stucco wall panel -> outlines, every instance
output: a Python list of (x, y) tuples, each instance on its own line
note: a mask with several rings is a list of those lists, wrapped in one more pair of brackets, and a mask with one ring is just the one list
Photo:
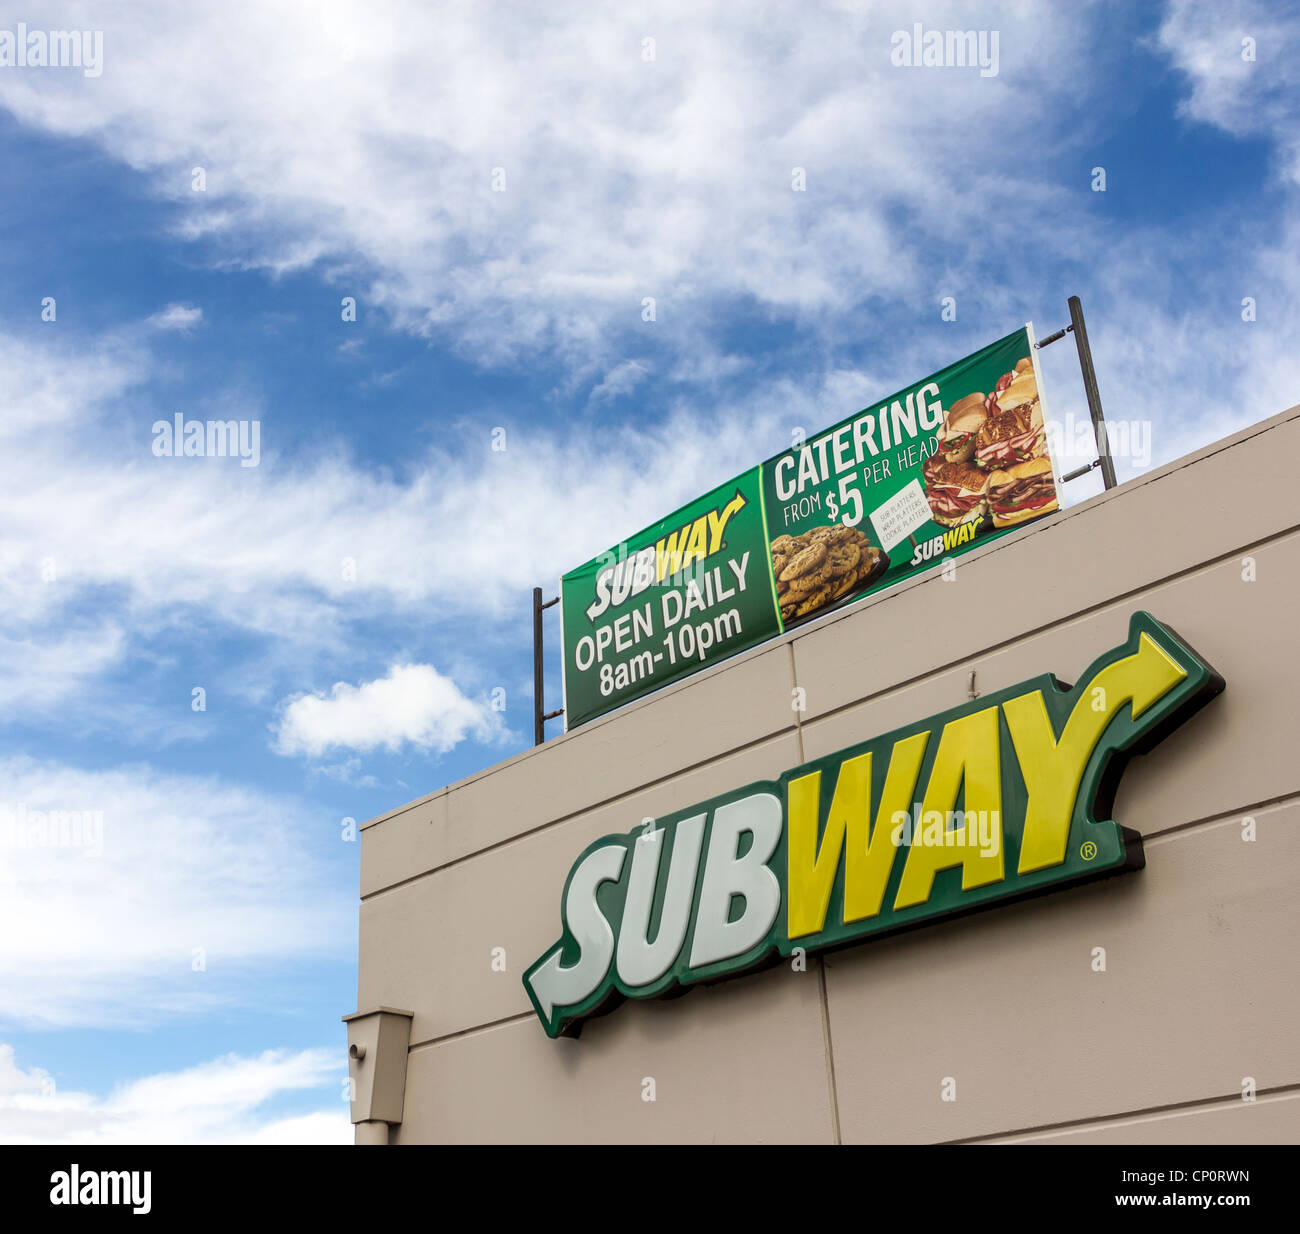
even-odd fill
[[(1300, 1083), (1300, 1058), (1293, 1027), (1300, 1015), (1294, 941), (1300, 934), (1300, 899), (1294, 895), (1295, 872), (1300, 868), (1300, 802), (1258, 813), (1258, 839), (1247, 843), (1235, 818), (1171, 834), (1147, 843), (1147, 869), (840, 953), (827, 959), (827, 989), (844, 1141), (937, 1141), (996, 1135), (1021, 1128), (1236, 1094), (1245, 1075), (1265, 1089)], [(940, 1099), (945, 1076), (956, 1080), (956, 1101)], [(1106, 972), (1094, 972), (1092, 951), (1106, 948)]]
[[(584, 847), (605, 835), (631, 831), (646, 818), (688, 806), (743, 783), (774, 776), (799, 761), (797, 740), (792, 732), (751, 747), (613, 803), (441, 869), (367, 900), (361, 908), (361, 954), (358, 1006), (391, 1005), (413, 1010), (412, 1044), (447, 1035), (530, 1011), (531, 1007), (521, 981), (523, 970), (560, 936), (560, 896), (571, 865)], [(492, 949), (504, 948), (506, 971), (492, 971)]]
[[(833, 1128), (824, 1046), (819, 979), (814, 970), (795, 975), (783, 966), (742, 982), (697, 989), (672, 1002), (624, 1004), (610, 1015), (589, 1022), (579, 1040), (549, 1040), (532, 1018), (411, 1051), (408, 1069), (407, 1115), (396, 1139), (400, 1142), (635, 1143), (678, 1142), (817, 1143), (832, 1140)], [(646, 1079), (654, 1080), (654, 1101), (643, 1100)]]

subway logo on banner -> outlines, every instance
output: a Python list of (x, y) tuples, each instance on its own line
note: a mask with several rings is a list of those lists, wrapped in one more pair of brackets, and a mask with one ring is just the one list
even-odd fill
[(687, 521), (680, 527), (632, 555), (603, 566), (594, 578), (595, 599), (585, 612), (592, 623), (610, 608), (616, 608), (651, 587), (681, 573), (693, 564), (702, 562), (725, 548), (724, 534), (729, 520), (747, 505), (744, 497), (739, 490), (725, 505)]
[(927, 922), (1143, 866), (1141, 836), (1107, 818), (1126, 759), (1150, 749), (1224, 688), (1223, 679), (1173, 632), (1145, 612), (1132, 616), (1128, 641), (1099, 658), (1071, 689), (1049, 673), (789, 771), (776, 780), (747, 786), (587, 847), (568, 875), (561, 899), (562, 936), (523, 976), (530, 999), (549, 1036), (576, 1035), (584, 1019), (610, 1010), (625, 997), (648, 998)]

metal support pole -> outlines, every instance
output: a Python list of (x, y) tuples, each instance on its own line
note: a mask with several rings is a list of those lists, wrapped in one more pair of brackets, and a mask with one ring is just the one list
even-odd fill
[(1068, 301), (1071, 318), (1071, 328), (1075, 338), (1091, 418), (1093, 424), (1105, 489), (1112, 489), (1117, 483), (1109, 446), (1083, 314), (1079, 297), (1071, 296)]
[(541, 745), (545, 739), (544, 708), (543, 620), (542, 590), (539, 586), (533, 589), (534, 695), (535, 745)]
[(545, 739), (545, 721), (563, 715), (563, 708), (550, 712), (545, 712), (544, 688), (543, 611), (559, 602), (559, 597), (543, 603), (541, 587), (534, 587), (533, 592), (534, 694), (534, 723), (535, 745), (541, 745)]

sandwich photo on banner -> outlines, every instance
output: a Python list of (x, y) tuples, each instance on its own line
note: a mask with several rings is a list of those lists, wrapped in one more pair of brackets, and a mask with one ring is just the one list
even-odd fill
[(1002, 470), (993, 471), (988, 478), (988, 505), (995, 528), (1009, 527), (1059, 508), (1050, 461), (1045, 457), (1036, 457)]
[(990, 394), (976, 389), (953, 400), (936, 435), (938, 450), (921, 467), (934, 523), (950, 530), (971, 523), (978, 529), (990, 524), (995, 531), (1059, 509), (1033, 360), (1027, 354), (997, 380)]
[[(990, 474), (970, 462), (946, 462), (940, 452), (927, 460), (923, 467), (922, 472), (934, 522), (945, 528), (954, 528), (968, 522), (982, 523), (988, 512), (987, 492)], [(974, 451), (973, 434), (969, 448)]]

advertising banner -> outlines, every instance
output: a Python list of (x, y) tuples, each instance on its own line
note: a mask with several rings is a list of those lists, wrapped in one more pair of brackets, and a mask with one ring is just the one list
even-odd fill
[(565, 575), (561, 581), (566, 728), (574, 726), (810, 620), (988, 542), (1019, 525), (1058, 509), (1055, 469), (1049, 456), (1031, 325), (1027, 326), (775, 456)]

